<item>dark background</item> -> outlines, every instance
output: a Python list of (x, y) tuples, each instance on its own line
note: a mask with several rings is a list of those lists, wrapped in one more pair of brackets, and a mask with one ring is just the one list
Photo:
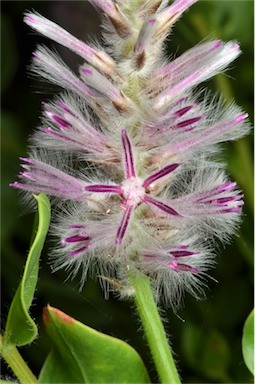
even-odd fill
[[(237, 142), (224, 145), (221, 157), (227, 162), (229, 172), (246, 194), (242, 228), (231, 244), (218, 249), (218, 264), (211, 274), (219, 282), (208, 281), (207, 299), (199, 302), (187, 295), (184, 308), (178, 311), (178, 317), (170, 311), (164, 311), (167, 332), (171, 337), (171, 342), (184, 383), (252, 383), (252, 378), (244, 364), (241, 349), (242, 326), (253, 306), (253, 163), (252, 159), (253, 143), (251, 136)], [(7, 186), (14, 181), (19, 170), (19, 157), (26, 155), (27, 138), (39, 121), (40, 102), (53, 96), (55, 90), (53, 85), (43, 85), (28, 76), (27, 66), (30, 62), (31, 54), (38, 42), (52, 45), (48, 40), (32, 32), (22, 21), (24, 11), (34, 9), (59, 24), (78, 37), (88, 41), (89, 37), (99, 33), (97, 14), (86, 1), (2, 1), (1, 23), (2, 29), (1, 41), (2, 129), (2, 227), (2, 316), (4, 324), (9, 306), (20, 279), (28, 250), (34, 217), (33, 213), (25, 213), (16, 191)], [(122, 302), (113, 297), (106, 301), (97, 282), (89, 280), (82, 292), (78, 292), (78, 280), (65, 282), (65, 272), (52, 275), (47, 262), (47, 245), (42, 256), (38, 287), (31, 311), (40, 329), (40, 336), (31, 346), (23, 348), (21, 353), (37, 375), (51, 346), (41, 324), (42, 307), (49, 303), (88, 325), (129, 342), (141, 355), (148, 368), (152, 381), (157, 382), (156, 374), (138, 321), (132, 303)], [(253, 1), (202, 1), (193, 6), (176, 26), (167, 43), (169, 54), (178, 55), (208, 36), (225, 40), (236, 39), (241, 45), (244, 54), (232, 64), (230, 70), (205, 85), (221, 92), (227, 100), (233, 99), (247, 111), (253, 122)], [(53, 45), (73, 69), (77, 69), (77, 56), (57, 44)]]

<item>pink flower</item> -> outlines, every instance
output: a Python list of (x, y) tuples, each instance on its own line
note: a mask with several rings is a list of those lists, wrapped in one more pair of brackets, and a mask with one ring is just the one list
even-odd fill
[(34, 134), (30, 158), (22, 158), (24, 171), (20, 173), (21, 182), (14, 182), (12, 186), (30, 192), (43, 192), (62, 201), (52, 231), (59, 241), (52, 253), (54, 269), (65, 268), (75, 274), (82, 267), (82, 285), (90, 268), (102, 276), (118, 278), (128, 291), (127, 272), (132, 269), (150, 276), (156, 295), (172, 305), (180, 302), (182, 290), (187, 290), (196, 296), (201, 294), (208, 268), (213, 265), (213, 251), (210, 240), (215, 236), (224, 241), (233, 233), (240, 218), (243, 196), (225, 174), (220, 163), (212, 160), (212, 154), (217, 152), (217, 144), (227, 140), (235, 140), (248, 133), (247, 115), (234, 105), (224, 106), (207, 96), (201, 101), (194, 91), (195, 87), (225, 69), (240, 53), (240, 46), (235, 42), (208, 41), (194, 47), (166, 65), (162, 53), (163, 42), (174, 23), (196, 0), (177, 0), (167, 7), (167, 1), (120, 2), (118, 7), (112, 0), (89, 0), (103, 14), (105, 27), (104, 38), (110, 45), (104, 49), (90, 46), (74, 37), (54, 23), (35, 13), (27, 13), (24, 20), (33, 29), (76, 52), (85, 62), (79, 69), (79, 76), (72, 72), (57, 55), (40, 46), (33, 55), (33, 72), (65, 90), (52, 102), (43, 102), (42, 124)]

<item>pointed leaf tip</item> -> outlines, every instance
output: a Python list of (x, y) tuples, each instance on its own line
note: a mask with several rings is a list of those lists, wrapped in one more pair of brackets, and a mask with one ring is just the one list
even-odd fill
[(52, 317), (57, 317), (59, 321), (70, 324), (73, 323), (74, 323), (74, 319), (60, 310), (49, 305), (48, 306), (43, 308), (43, 311), (42, 318), (45, 325), (49, 324), (52, 320)]

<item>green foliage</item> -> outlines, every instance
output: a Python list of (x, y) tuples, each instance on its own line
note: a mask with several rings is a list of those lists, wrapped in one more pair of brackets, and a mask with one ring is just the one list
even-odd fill
[(208, 379), (213, 380), (218, 380), (224, 382), (229, 382), (227, 374), (228, 367), (230, 360), (230, 351), (226, 340), (222, 334), (214, 330), (209, 330), (201, 334), (201, 332), (198, 327), (193, 326), (190, 324), (185, 327), (182, 341), (186, 359), (193, 370), (198, 372)]
[(9, 311), (6, 326), (4, 338), (6, 346), (12, 345), (17, 346), (23, 346), (33, 341), (36, 337), (38, 332), (37, 327), (33, 320), (30, 316), (28, 311), (33, 299), (38, 278), (39, 262), (40, 256), (49, 227), (50, 217), (50, 204), (46, 195), (40, 194), (39, 196), (34, 196), (38, 203), (39, 218), (38, 221), (38, 228), (32, 245), (28, 255), (22, 279), (16, 292)]
[(140, 357), (134, 349), (124, 342), (113, 337), (98, 332), (67, 315), (58, 309), (48, 306), (44, 311), (43, 317), (46, 330), (52, 342), (53, 347), (47, 358), (40, 374), (39, 381), (41, 383), (146, 383), (150, 382), (149, 378), (143, 363)]
[(252, 374), (254, 374), (254, 310), (252, 310), (252, 311), (249, 315), (244, 325), (243, 333), (242, 346), (244, 360), (246, 364), (246, 365)]

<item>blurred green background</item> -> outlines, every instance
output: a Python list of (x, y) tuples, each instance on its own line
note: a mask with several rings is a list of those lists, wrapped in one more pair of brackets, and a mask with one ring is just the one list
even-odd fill
[[(241, 349), (242, 326), (253, 306), (253, 140), (251, 136), (234, 143), (225, 144), (221, 157), (227, 162), (230, 174), (244, 192), (246, 201), (241, 230), (230, 245), (218, 248), (218, 265), (211, 273), (218, 283), (208, 279), (207, 299), (199, 302), (187, 295), (184, 308), (177, 315), (169, 311), (164, 311), (166, 326), (184, 383), (248, 383), (253, 381), (243, 361)], [(21, 276), (29, 245), (34, 213), (28, 213), (22, 205), (17, 192), (7, 185), (14, 181), (19, 170), (19, 157), (26, 154), (27, 138), (39, 122), (40, 102), (53, 96), (56, 90), (53, 86), (43, 84), (29, 77), (27, 67), (30, 62), (31, 54), (38, 42), (52, 44), (34, 33), (21, 22), (24, 11), (34, 9), (53, 20), (77, 36), (86, 40), (99, 33), (99, 18), (87, 1), (2, 1), (1, 25), (2, 31), (2, 152), (2, 299), (3, 326), (10, 303)], [(119, 301), (113, 297), (106, 301), (97, 282), (89, 280), (82, 292), (78, 292), (78, 279), (73, 282), (65, 281), (65, 272), (52, 275), (47, 262), (47, 246), (42, 256), (39, 283), (31, 313), (40, 327), (40, 337), (30, 346), (22, 349), (22, 354), (37, 375), (49, 350), (49, 344), (41, 323), (42, 308), (49, 303), (95, 329), (120, 338), (130, 343), (140, 353), (148, 368), (153, 383), (158, 380), (145, 342), (132, 303)], [(178, 55), (208, 36), (225, 40), (235, 39), (240, 42), (243, 53), (225, 74), (217, 77), (205, 85), (214, 90), (218, 90), (228, 99), (233, 99), (249, 113), (251, 122), (253, 121), (253, 1), (202, 1), (193, 6), (176, 26), (168, 42), (168, 54)], [(54, 45), (63, 58), (73, 69), (77, 68), (78, 58), (62, 47)]]

